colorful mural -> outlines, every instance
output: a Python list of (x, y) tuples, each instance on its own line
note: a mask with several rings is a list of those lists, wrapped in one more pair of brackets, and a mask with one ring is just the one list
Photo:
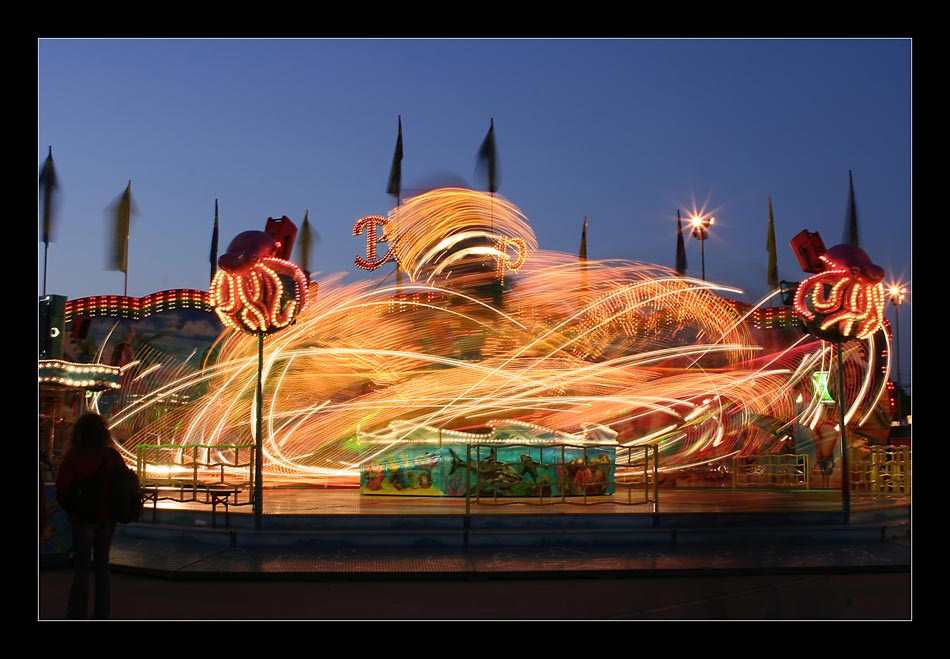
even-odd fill
[(361, 493), (375, 495), (466, 496), (469, 492), (483, 496), (528, 497), (545, 496), (590, 496), (611, 494), (615, 491), (614, 468), (615, 446), (599, 446), (479, 444), (453, 444), (434, 447), (431, 443), (406, 445), (379, 455), (361, 468)]

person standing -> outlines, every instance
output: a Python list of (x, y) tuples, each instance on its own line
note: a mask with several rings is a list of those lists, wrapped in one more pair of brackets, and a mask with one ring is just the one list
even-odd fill
[(87, 619), (90, 584), (90, 565), (92, 564), (95, 583), (93, 618), (108, 619), (111, 614), (111, 602), (109, 556), (116, 523), (110, 519), (108, 507), (108, 476), (122, 458), (115, 449), (111, 434), (105, 419), (97, 413), (86, 413), (79, 418), (73, 427), (69, 445), (62, 460), (56, 482), (56, 498), (62, 506), (75, 482), (98, 474), (102, 482), (96, 519), (81, 520), (75, 515), (68, 515), (72, 531), (73, 575), (67, 605), (67, 619)]

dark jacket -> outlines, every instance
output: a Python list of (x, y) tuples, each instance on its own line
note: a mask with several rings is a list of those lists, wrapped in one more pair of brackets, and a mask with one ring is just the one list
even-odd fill
[[(99, 508), (99, 521), (109, 520), (108, 499), (109, 476), (121, 458), (113, 448), (108, 447), (100, 451), (79, 449), (67, 451), (59, 468), (59, 473), (56, 480), (56, 497), (61, 506), (74, 481), (88, 477), (96, 472), (105, 461), (104, 486), (101, 493)], [(69, 522), (74, 522), (73, 517), (69, 515)]]

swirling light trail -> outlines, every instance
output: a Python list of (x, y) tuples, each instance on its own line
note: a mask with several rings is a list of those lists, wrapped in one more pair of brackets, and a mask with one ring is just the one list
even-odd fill
[[(717, 294), (736, 290), (680, 276), (665, 267), (615, 260), (578, 262), (576, 256), (537, 250), (531, 230), (515, 207), (495, 194), (493, 232), (484, 233), (487, 194), (444, 189), (405, 202), (386, 228), (391, 247), (414, 283), (380, 289), (375, 281), (344, 283), (343, 274), (324, 277), (306, 309), (265, 346), (262, 375), (266, 401), (263, 445), (267, 483), (313, 482), (358, 483), (360, 465), (392, 446), (444, 434), (453, 441), (491, 443), (502, 428), (590, 443), (610, 442), (626, 451), (645, 445), (658, 445), (664, 471), (775, 449), (776, 435), (755, 423), (769, 418), (786, 427), (796, 416), (795, 396), (810, 388), (810, 373), (827, 359), (827, 343), (800, 336), (787, 347), (767, 350), (755, 341), (746, 316)], [(164, 444), (253, 444), (257, 340), (236, 331), (221, 336), (211, 352), (217, 356), (198, 372), (186, 374), (155, 389), (112, 418), (127, 433), (126, 451), (158, 434)], [(457, 250), (496, 245), (499, 235), (524, 240), (532, 251), (519, 270), (509, 273), (499, 296), (496, 264), (485, 265), (481, 251), (457, 259)], [(154, 419), (150, 412), (164, 395), (206, 387), (206, 392)], [(870, 373), (851, 408), (868, 405)], [(806, 420), (819, 405), (814, 395), (798, 416)], [(463, 240), (443, 242), (447, 235), (467, 234)]]

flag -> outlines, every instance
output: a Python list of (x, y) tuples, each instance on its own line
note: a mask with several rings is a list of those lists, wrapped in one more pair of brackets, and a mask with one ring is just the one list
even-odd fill
[(849, 169), (849, 197), (848, 222), (845, 231), (843, 242), (859, 247), (857, 216), (855, 197), (853, 184), (852, 171)]
[(307, 279), (309, 281), (310, 272), (309, 265), (309, 256), (311, 245), (313, 241), (313, 232), (309, 220), (309, 209), (306, 209), (300, 232), (298, 264), (304, 272)]
[(685, 276), (687, 268), (687, 260), (683, 235), (683, 231), (681, 219), (680, 210), (677, 210), (678, 224), (677, 242), (676, 253), (676, 270), (679, 275)]
[(217, 269), (218, 254), (219, 232), (218, 205), (218, 201), (216, 198), (215, 207), (214, 225), (211, 245), (210, 258), (210, 274), (212, 281)]
[(112, 270), (118, 270), (128, 274), (128, 244), (130, 232), (130, 222), (132, 210), (131, 187), (130, 180), (126, 189), (113, 208), (114, 217), (113, 222), (114, 227), (110, 258), (107, 269)]
[(478, 160), (479, 168), (487, 173), (487, 181), (489, 192), (493, 193), (497, 191), (499, 186), (499, 178), (495, 138), (492, 117), (489, 130), (478, 152)]
[(54, 196), (55, 192), (58, 187), (58, 182), (56, 174), (50, 145), (48, 155), (45, 161), (39, 177), (39, 186), (41, 197), (41, 203), (43, 219), (43, 242), (47, 244), (52, 241), (54, 213)]
[(777, 268), (777, 256), (774, 223), (773, 211), (771, 199), (769, 196), (769, 221), (767, 239), (768, 263), (768, 283), (770, 290), (774, 290), (778, 288), (779, 284)]
[(587, 262), (587, 227), (588, 225), (587, 218), (585, 215), (583, 226), (580, 246), (579, 259), (583, 262)]
[(588, 286), (587, 265), (587, 227), (588, 225), (587, 218), (585, 215), (582, 231), (581, 241), (579, 255), (581, 270), (581, 277), (579, 303), (582, 308), (587, 308), (587, 290)]
[(398, 126), (398, 135), (394, 153), (392, 163), (387, 190), (387, 193), (394, 196), (399, 199), (401, 191), (401, 162), (403, 158), (403, 144), (401, 122), (401, 116), (400, 114)]

